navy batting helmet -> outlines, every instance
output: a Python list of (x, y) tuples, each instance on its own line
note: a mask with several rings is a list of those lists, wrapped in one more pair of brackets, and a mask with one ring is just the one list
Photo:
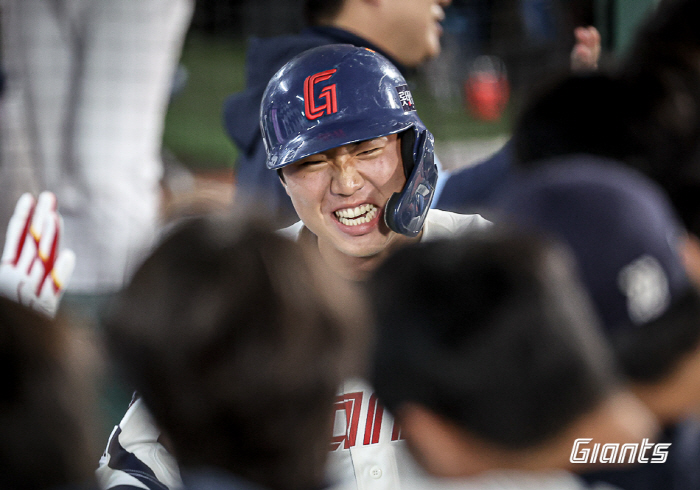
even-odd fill
[(434, 162), (434, 138), (417, 115), (411, 93), (403, 76), (386, 58), (371, 50), (350, 45), (328, 45), (309, 50), (294, 58), (276, 73), (269, 83), (263, 97), (260, 118), (269, 169), (279, 169), (311, 155), (347, 144), (393, 134), (400, 133), (403, 164), (407, 181), (402, 191), (393, 195), (387, 203), (384, 215), (386, 223), (392, 231), (414, 237), (420, 232), (434, 194), (437, 180), (437, 168)]

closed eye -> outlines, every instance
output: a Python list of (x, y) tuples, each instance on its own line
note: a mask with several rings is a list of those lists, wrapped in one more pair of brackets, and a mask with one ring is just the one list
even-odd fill
[(298, 164), (300, 166), (306, 167), (324, 163), (326, 162), (323, 160), (306, 160), (308, 161), (303, 161)]
[(383, 148), (380, 147), (376, 147), (360, 152), (359, 155), (371, 155), (377, 152)]

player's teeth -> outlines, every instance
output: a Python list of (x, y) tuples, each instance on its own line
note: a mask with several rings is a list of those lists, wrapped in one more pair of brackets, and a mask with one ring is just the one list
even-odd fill
[(352, 219), (367, 213), (371, 212), (372, 210), (376, 210), (376, 206), (372, 204), (364, 204), (353, 208), (348, 208), (336, 211), (335, 213), (338, 218), (347, 218)]
[[(339, 221), (346, 226), (354, 226), (369, 222), (375, 217), (378, 212), (376, 206), (369, 204), (355, 208), (352, 210), (341, 210), (336, 212)], [(363, 216), (352, 218), (346, 216), (351, 215), (356, 216), (364, 213), (368, 213)], [(354, 212), (360, 208), (364, 208), (358, 213)]]

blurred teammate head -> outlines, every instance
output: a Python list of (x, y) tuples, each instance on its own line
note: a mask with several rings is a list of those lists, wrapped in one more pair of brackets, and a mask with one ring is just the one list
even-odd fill
[(585, 153), (619, 159), (628, 159), (638, 156), (642, 150), (634, 145), (634, 137), (629, 130), (635, 103), (630, 87), (614, 76), (602, 73), (573, 75), (549, 84), (527, 102), (517, 121), (513, 137), (516, 159), (520, 166), (527, 168), (535, 167), (543, 160), (555, 157)]
[(406, 66), (414, 67), (439, 54), (442, 29), (440, 23), (444, 18), (444, 8), (450, 4), (452, 0), (378, 0), (374, 1), (358, 0), (305, 0), (305, 10), (307, 21), (312, 25), (330, 25), (344, 29), (364, 38), (380, 48), (397, 61)]
[(434, 475), (453, 477), (465, 476), (496, 467), (538, 470), (566, 466), (575, 437), (603, 437), (612, 442), (652, 433), (648, 414), (634, 398), (616, 391), (618, 383), (610, 354), (600, 336), (597, 323), (587, 299), (573, 275), (570, 262), (559, 246), (525, 235), (494, 231), (451, 241), (429, 243), (400, 250), (379, 268), (370, 288), (379, 326), (372, 378), (379, 396), (400, 422), (403, 435), (419, 461)]
[[(219, 468), (271, 489), (316, 488), (322, 484), (325, 459), (328, 452), (332, 422), (332, 408), (340, 382), (362, 364), (365, 322), (352, 320), (361, 316), (362, 303), (338, 283), (326, 283), (320, 272), (309, 267), (300, 246), (258, 225), (195, 219), (174, 232), (146, 260), (119, 299), (106, 328), (112, 352), (170, 440), (186, 481), (187, 469), (206, 466)], [(340, 306), (351, 304), (354, 317)]]
[(700, 406), (700, 335), (700, 297), (697, 289), (690, 281), (681, 256), (686, 234), (674, 213), (666, 196), (654, 183), (635, 171), (607, 159), (579, 156), (546, 161), (504, 190), (499, 205), (504, 218), (525, 227), (545, 231), (564, 241), (573, 251), (584, 283), (593, 300), (621, 368), (650, 407), (666, 422), (676, 420)]
[(639, 31), (629, 52), (614, 75), (577, 76), (561, 81), (549, 87), (527, 104), (514, 131), (516, 153), (521, 165), (528, 167), (535, 166), (543, 159), (580, 153), (585, 153), (617, 159), (635, 167), (662, 185), (687, 228), (696, 235), (700, 234), (700, 36), (700, 4), (694, 0), (663, 0)]
[(654, 13), (639, 31), (628, 56), (623, 61), (621, 69), (622, 78), (635, 86), (635, 100), (636, 106), (631, 114), (631, 131), (638, 139), (646, 158), (636, 163), (637, 167), (662, 185), (669, 195), (682, 220), (691, 232), (700, 237), (700, 4), (693, 0), (663, 0)]
[(286, 64), (269, 82), (261, 103), (261, 127), (268, 156), (267, 167), (278, 171), (296, 211), (304, 224), (318, 239), (318, 248), (325, 257), (359, 258), (382, 257), (394, 245), (419, 236), (434, 193), (437, 177), (433, 151), (433, 137), (417, 115), (413, 99), (404, 78), (386, 58), (370, 50), (349, 45), (329, 45), (306, 51)]
[(93, 399), (89, 397), (91, 386), (79, 373), (79, 367), (75, 364), (79, 357), (69, 330), (63, 325), (0, 296), (0, 360), (2, 375), (0, 385), (0, 488), (11, 490), (41, 490), (85, 483), (90, 480), (94, 467), (94, 440), (91, 431), (94, 427)]

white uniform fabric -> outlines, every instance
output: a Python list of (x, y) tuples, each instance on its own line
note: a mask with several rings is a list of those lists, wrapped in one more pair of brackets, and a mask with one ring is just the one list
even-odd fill
[[(336, 413), (332, 443), (328, 466), (329, 490), (574, 490), (592, 488), (599, 490), (613, 490), (617, 488), (603, 483), (590, 487), (575, 475), (562, 471), (535, 473), (512, 471), (491, 472), (468, 479), (436, 479), (426, 474), (412, 459), (393, 419), (378, 403), (369, 385), (360, 379), (346, 381), (335, 405)], [(147, 490), (179, 489), (183, 486), (175, 460), (158, 441), (159, 431), (141, 400), (137, 400), (129, 409), (123, 419), (113, 432), (96, 474), (100, 488), (137, 488)]]
[(100, 460), (96, 475), (97, 481), (100, 488), (130, 487), (151, 490), (173, 489), (182, 487), (178, 466), (174, 458), (158, 440), (160, 432), (141, 399), (136, 399), (132, 403), (118, 426), (114, 428), (105, 451)]
[(162, 166), (160, 154), (164, 117), (174, 73), (193, 8), (193, 0), (2, 0), (3, 64), (8, 76), (0, 123), (2, 138), (2, 164), (0, 168), (0, 223), (6, 223), (14, 203), (21, 193), (51, 190), (56, 194), (65, 223), (65, 246), (73, 250), (78, 258), (69, 291), (80, 293), (110, 292), (119, 288), (154, 240), (157, 232)]
[[(400, 490), (437, 489), (441, 490), (474, 489), (504, 489), (571, 490), (585, 488), (580, 480), (567, 473), (537, 475), (508, 473), (494, 473), (478, 479), (460, 480), (436, 479), (426, 474), (412, 458), (391, 415), (384, 410), (370, 386), (364, 380), (352, 379), (344, 383), (335, 403), (335, 418), (327, 476), (333, 490)], [(157, 442), (159, 431), (150, 425), (153, 421), (147, 414), (144, 406), (137, 401), (129, 410), (113, 434), (97, 473), (101, 488), (112, 488), (118, 485), (130, 485), (141, 465), (151, 468), (160, 481), (172, 489), (181, 485), (178, 469), (173, 460), (162, 455), (164, 450)], [(434, 240), (453, 236), (488, 227), (490, 222), (477, 215), (463, 215), (431, 209), (425, 222), (422, 240)], [(300, 222), (279, 231), (291, 239), (297, 239), (304, 225)], [(135, 464), (134, 468), (120, 467), (120, 461)], [(129, 452), (137, 458), (125, 457)]]

